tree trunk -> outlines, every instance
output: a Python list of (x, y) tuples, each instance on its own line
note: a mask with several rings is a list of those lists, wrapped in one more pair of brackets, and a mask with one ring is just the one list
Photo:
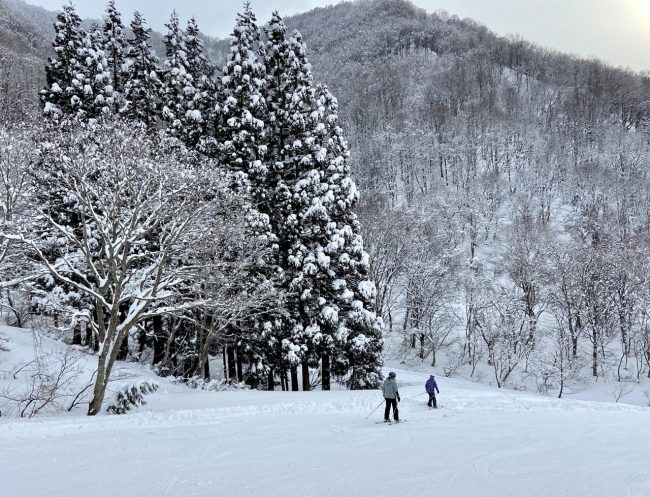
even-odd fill
[[(89, 405), (88, 416), (98, 414), (101, 410), (111, 372), (116, 356), (121, 345), (121, 341), (120, 336), (115, 336), (116, 330), (114, 329), (105, 330), (102, 336), (103, 340), (101, 350), (98, 359), (97, 374), (92, 399)], [(112, 348), (107, 342), (111, 340), (112, 336), (115, 342)], [(125, 335), (128, 334), (128, 330), (124, 330)]]
[(85, 346), (91, 348), (93, 348), (93, 336), (92, 327), (90, 323), (86, 323), (85, 334)]
[(577, 358), (578, 354), (578, 337), (577, 335), (571, 337), (572, 347), (572, 356), (575, 360)]
[(572, 331), (572, 351), (573, 357), (575, 360), (578, 356), (578, 339), (582, 325), (580, 315), (581, 314), (577, 314), (575, 324), (575, 331), (576, 332)]
[(303, 391), (307, 391), (311, 390), (309, 365), (305, 362), (303, 362), (301, 366), (302, 366), (302, 381)]
[(15, 307), (11, 293), (9, 289), (7, 289), (7, 302), (11, 311), (13, 312), (16, 321), (15, 324), (16, 327), (21, 328), (23, 327), (23, 324), (22, 319), (20, 313)]
[(128, 339), (128, 335), (126, 335), (123, 340), (119, 351), (117, 356), (117, 360), (123, 361), (127, 359), (129, 350)]
[(274, 373), (272, 369), (270, 369), (268, 375), (267, 390), (272, 391), (274, 390)]
[(140, 327), (138, 335), (138, 357), (141, 358), (143, 354), (146, 347), (146, 327), (149, 323), (145, 323)]
[(239, 382), (243, 382), (244, 381), (243, 374), (243, 363), (241, 355), (238, 349), (237, 353), (236, 360), (237, 378)]
[(330, 358), (328, 354), (323, 354), (321, 361), (322, 379), (322, 390), (331, 390), (331, 371)]
[(227, 368), (227, 357), (226, 346), (224, 346), (223, 348), (222, 346), (222, 350), (223, 370), (223, 377), (226, 378), (227, 378), (228, 369)]
[(201, 372), (203, 377), (206, 381), (209, 381), (210, 379), (210, 369), (209, 360), (207, 361), (205, 361)]
[(105, 361), (106, 359), (104, 351), (100, 356), (98, 362), (97, 376), (93, 392), (93, 396), (89, 405), (88, 414), (90, 416), (98, 414), (101, 410), (102, 405), (105, 393)]
[(237, 377), (237, 367), (235, 357), (235, 351), (233, 345), (227, 345), (227, 352), (228, 374), (228, 378), (229, 380)]
[(153, 359), (153, 364), (156, 365), (162, 362), (165, 355), (166, 341), (163, 335), (162, 318), (161, 316), (155, 316), (152, 318), (153, 336), (153, 344), (154, 348)]
[(82, 343), (81, 323), (77, 320), (74, 324), (73, 333), (72, 345), (79, 345), (79, 347)]
[(292, 366), (291, 371), (291, 390), (294, 391), (298, 391), (300, 390), (299, 386), (298, 377), (297, 366)]
[[(127, 359), (129, 351), (128, 334), (126, 334), (120, 346), (119, 351), (117, 355), (117, 360), (123, 361)], [(124, 306), (120, 306), (119, 313), (121, 322), (125, 321), (128, 310), (127, 306), (122, 305)]]
[(592, 376), (597, 377), (598, 375), (598, 356), (597, 339), (597, 335), (595, 329), (592, 334), (593, 341), (592, 358)]

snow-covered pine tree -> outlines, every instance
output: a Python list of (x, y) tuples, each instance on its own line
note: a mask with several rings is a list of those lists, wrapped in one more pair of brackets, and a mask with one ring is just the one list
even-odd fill
[[(272, 255), (277, 253), (277, 238), (269, 222), (269, 212), (272, 206), (266, 164), (267, 140), (265, 125), (267, 114), (265, 99), (265, 67), (263, 63), (263, 48), (261, 44), (261, 34), (249, 2), (245, 2), (243, 13), (238, 14), (226, 62), (223, 68), (220, 88), (217, 92), (215, 138), (219, 159), (229, 170), (234, 171), (237, 185), (249, 191), (252, 199), (251, 219), (257, 219), (259, 225), (258, 234), (265, 239)], [(263, 375), (268, 373), (268, 387), (273, 388), (274, 381), (273, 374), (278, 373), (285, 379), (287, 369), (282, 361), (282, 350), (287, 344), (283, 342), (288, 325), (286, 321), (287, 313), (283, 306), (282, 273), (274, 257), (270, 256), (260, 261), (254, 273), (258, 282), (271, 282), (275, 289), (276, 301), (266, 312), (262, 311), (246, 322), (246, 333), (237, 339), (237, 350), (245, 353), (249, 362), (255, 364), (255, 380), (261, 380)]]
[(311, 313), (301, 268), (293, 252), (300, 244), (299, 206), (293, 193), (293, 187), (309, 169), (311, 159), (310, 141), (312, 105), (314, 101), (311, 70), (305, 56), (304, 47), (291, 42), (286, 35), (287, 29), (277, 10), (266, 28), (267, 41), (265, 53), (268, 123), (269, 172), (266, 184), (269, 191), (267, 208), (273, 229), (278, 237), (278, 261), (286, 277), (282, 283), (287, 296), (289, 318), (281, 334), (282, 356), (291, 371), (293, 384), (297, 384), (297, 364), (302, 363), (302, 381), (304, 389), (309, 389), (309, 363), (315, 364), (316, 353), (308, 331), (314, 331), (315, 322)]
[(83, 47), (81, 51), (82, 66), (83, 70), (77, 75), (77, 79), (82, 84), (83, 94), (81, 108), (84, 117), (95, 118), (113, 112), (113, 94), (108, 67), (108, 62), (103, 49), (102, 33), (98, 25), (94, 22), (83, 40)]
[(349, 388), (376, 388), (381, 380), (382, 322), (372, 310), (375, 295), (374, 284), (366, 278), (370, 266), (359, 232), (359, 224), (353, 209), (359, 198), (347, 164), (348, 150), (338, 123), (337, 102), (324, 86), (314, 87), (302, 37), (296, 32), (282, 43), (283, 28), (278, 16), (274, 16), (273, 28), (268, 33), (267, 61), (268, 67), (280, 68), (276, 78), (278, 99), (274, 99), (273, 83), (269, 82), (269, 104), (272, 126), (269, 132), (269, 149), (279, 155), (274, 170), (281, 178), (276, 185), (274, 204), (278, 210), (278, 225), (271, 223), (279, 238), (280, 260), (289, 281), (290, 302), (296, 303), (289, 311), (296, 321), (291, 343), (302, 345), (303, 354), (313, 362), (314, 356), (322, 358), (322, 388), (330, 388), (330, 370), (337, 376), (347, 378)]
[(197, 145), (202, 137), (206, 135), (214, 106), (214, 98), (215, 86), (212, 78), (214, 68), (207, 58), (204, 52), (204, 43), (200, 36), (200, 31), (195, 18), (191, 18), (188, 22), (183, 38), (186, 54), (186, 64), (187, 70), (191, 76), (192, 85), (185, 86), (184, 112), (181, 116), (181, 124), (182, 138), (188, 145), (193, 146)]
[(157, 68), (158, 60), (150, 45), (151, 28), (146, 27), (145, 19), (137, 10), (130, 25), (133, 34), (133, 38), (128, 39), (124, 93), (124, 103), (120, 110), (121, 114), (130, 119), (140, 121), (149, 126), (156, 124), (159, 106), (159, 97), (162, 85)]
[(287, 360), (293, 367), (300, 360), (303, 366), (303, 382), (308, 382), (308, 364), (314, 365), (321, 359), (323, 389), (330, 389), (331, 371), (340, 377), (347, 378), (350, 388), (375, 388), (381, 379), (382, 323), (370, 309), (374, 298), (374, 285), (363, 276), (368, 270), (368, 262), (359, 233), (359, 224), (352, 210), (359, 198), (346, 162), (348, 153), (338, 122), (336, 101), (324, 87), (314, 88), (310, 65), (307, 60), (305, 45), (298, 31), (287, 37), (284, 23), (276, 11), (267, 29), (267, 45), (266, 49), (269, 161), (271, 165), (266, 184), (271, 193), (269, 213), (272, 228), (278, 237), (279, 263), (284, 270), (289, 314), (294, 324), (289, 337), (282, 339)]
[(111, 85), (110, 98), (111, 98), (114, 112), (123, 106), (123, 95), (126, 77), (124, 64), (127, 51), (127, 43), (125, 33), (125, 28), (121, 16), (115, 4), (115, 0), (109, 0), (106, 10), (103, 22), (103, 49), (108, 61), (108, 68), (110, 72), (110, 81)]
[(336, 335), (337, 353), (333, 362), (333, 372), (349, 371), (351, 375), (348, 381), (349, 389), (377, 388), (381, 380), (383, 322), (373, 310), (376, 292), (374, 283), (368, 278), (370, 266), (368, 254), (364, 250), (359, 221), (353, 210), (359, 199), (358, 191), (352, 178), (347, 160), (349, 152), (338, 122), (338, 104), (325, 85), (318, 85), (316, 89), (317, 103), (317, 112), (320, 122), (317, 126), (316, 154), (321, 165), (318, 201), (313, 204), (315, 208), (309, 210), (301, 222), (307, 226), (312, 218), (318, 220), (317, 225), (322, 225), (323, 209), (327, 212), (329, 219), (326, 232), (327, 242), (322, 244), (322, 250), (311, 254), (311, 258), (328, 260), (330, 277), (334, 277), (331, 287), (324, 290), (334, 298), (338, 318), (338, 327)]
[(187, 99), (192, 97), (195, 92), (191, 75), (188, 70), (187, 57), (184, 41), (184, 35), (181, 29), (177, 12), (173, 11), (167, 25), (168, 31), (164, 37), (164, 42), (166, 53), (162, 75), (162, 87), (161, 91), (162, 109), (162, 119), (167, 125), (167, 130), (171, 135), (180, 137), (184, 133), (183, 126), (183, 119), (188, 106)]
[(218, 103), (221, 124), (219, 132), (220, 158), (224, 165), (248, 179), (252, 189), (254, 198), (258, 203), (265, 199), (264, 187), (266, 176), (265, 156), (267, 147), (265, 126), (266, 108), (264, 95), (265, 69), (259, 55), (261, 49), (259, 28), (249, 2), (244, 4), (244, 12), (238, 14), (226, 63), (223, 68), (222, 85)]
[(53, 45), (55, 56), (49, 58), (46, 68), (46, 85), (40, 94), (44, 113), (49, 116), (56, 118), (78, 112), (82, 103), (83, 90), (77, 76), (82, 73), (82, 56), (84, 32), (80, 27), (81, 21), (72, 4), (67, 4), (58, 14), (54, 24), (55, 34)]

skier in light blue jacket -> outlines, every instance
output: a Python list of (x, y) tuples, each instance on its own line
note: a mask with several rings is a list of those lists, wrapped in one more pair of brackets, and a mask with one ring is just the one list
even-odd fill
[(395, 422), (399, 422), (399, 413), (397, 405), (400, 400), (400, 398), (396, 381), (396, 375), (394, 372), (390, 372), (387, 378), (382, 385), (382, 392), (386, 402), (384, 418), (384, 422), (390, 422), (390, 410), (392, 405), (393, 411), (393, 417)]

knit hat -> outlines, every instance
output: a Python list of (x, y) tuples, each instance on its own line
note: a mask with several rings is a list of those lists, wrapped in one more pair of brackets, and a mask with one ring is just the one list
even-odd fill
[(396, 377), (396, 373), (394, 372), (390, 372), (388, 376), (390, 377), (388, 378), (394, 378)]

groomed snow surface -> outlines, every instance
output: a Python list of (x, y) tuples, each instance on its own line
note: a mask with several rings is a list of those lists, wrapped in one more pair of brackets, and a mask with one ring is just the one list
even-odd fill
[[(147, 398), (148, 404), (127, 415), (89, 418), (80, 415), (44, 417), (27, 420), (0, 418), (0, 497), (165, 497), (235, 497), (239, 496), (290, 497), (412, 497), (599, 496), (650, 496), (650, 409), (640, 406), (550, 398), (495, 389), (459, 380), (439, 378), (441, 409), (428, 410), (423, 389), (426, 375), (395, 369), (402, 399), (399, 410), (406, 423), (383, 425), (383, 406), (366, 418), (382, 399), (378, 391), (259, 392), (255, 391), (205, 392), (186, 389), (160, 380), (161, 388)], [(16, 339), (22, 332), (11, 332)]]

